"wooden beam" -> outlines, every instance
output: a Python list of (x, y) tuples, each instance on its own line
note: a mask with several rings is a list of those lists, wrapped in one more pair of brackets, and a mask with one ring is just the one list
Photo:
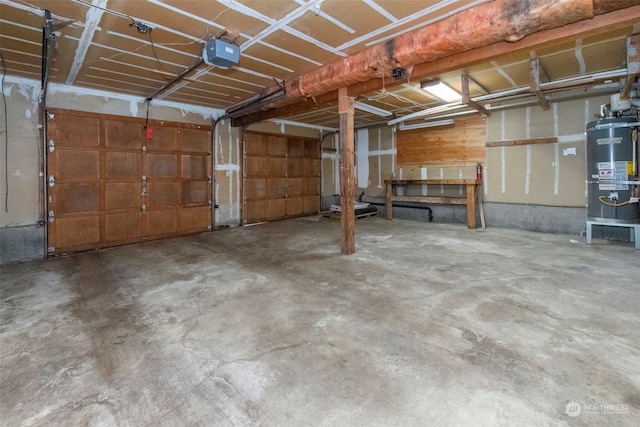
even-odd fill
[(640, 33), (628, 36), (626, 40), (627, 60), (627, 74), (625, 82), (620, 94), (622, 98), (629, 98), (630, 93), (636, 80), (636, 78), (640, 76)]
[(341, 252), (346, 255), (355, 253), (355, 202), (354, 179), (355, 144), (354, 125), (354, 98), (348, 96), (346, 86), (338, 91), (338, 101), (340, 120), (340, 176), (341, 198)]
[(530, 58), (530, 91), (535, 94), (538, 99), (540, 104), (545, 111), (550, 108), (549, 102), (541, 90), (540, 83), (549, 81), (548, 77), (541, 66), (538, 58)]
[[(596, 16), (594, 18), (543, 31), (527, 36), (516, 42), (505, 41), (455, 54), (436, 60), (415, 65), (407, 74), (405, 78), (397, 80), (391, 77), (378, 78), (365, 82), (348, 85), (348, 95), (354, 97), (385, 88), (389, 89), (395, 86), (453, 71), (501, 58), (505, 55), (526, 52), (556, 43), (571, 41), (581, 38), (599, 35), (621, 27), (635, 25), (640, 19), (640, 5), (637, 5)], [(307, 111), (317, 106), (336, 101), (337, 90), (299, 102), (271, 109), (232, 119), (231, 125), (235, 127), (242, 126), (277, 117), (285, 117)]]
[(536, 138), (530, 139), (510, 140), (486, 142), (485, 146), (488, 148), (494, 147), (511, 146), (531, 145), (536, 144), (543, 144), (554, 143), (558, 142), (558, 137), (549, 137), (547, 138)]
[(489, 117), (492, 113), (483, 106), (476, 102), (470, 99), (469, 90), (469, 83), (470, 79), (468, 75), (464, 74), (461, 76), (462, 88), (462, 103), (474, 109), (482, 114)]

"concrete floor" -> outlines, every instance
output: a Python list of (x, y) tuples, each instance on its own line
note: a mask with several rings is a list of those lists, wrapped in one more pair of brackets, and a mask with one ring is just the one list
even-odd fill
[(356, 222), (357, 253), (351, 256), (339, 255), (339, 222), (309, 218), (228, 230), (80, 254), (54, 260), (2, 266), (0, 419), (5, 426), (143, 426), (250, 425), (313, 426), (596, 425), (637, 426), (640, 422), (640, 253), (629, 243), (598, 241), (587, 247), (582, 237), (496, 229), (470, 231), (462, 226), (369, 218)]

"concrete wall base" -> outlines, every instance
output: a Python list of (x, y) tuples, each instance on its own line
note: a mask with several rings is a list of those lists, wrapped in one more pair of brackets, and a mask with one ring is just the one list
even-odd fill
[(30, 226), (6, 227), (0, 228), (0, 264), (11, 262), (31, 261), (45, 258), (44, 247), (45, 233), (45, 227), (37, 225), (28, 225)]
[[(586, 207), (564, 207), (498, 203), (486, 202), (483, 204), (487, 227), (509, 228), (554, 233), (584, 235), (586, 230)], [(435, 223), (455, 223), (466, 224), (466, 207), (458, 205), (443, 205), (433, 204), (428, 206), (432, 208)], [(428, 212), (425, 208), (425, 204), (404, 203), (400, 206), (393, 205), (393, 218), (421, 221), (428, 222)], [(613, 227), (596, 227), (593, 232), (593, 238), (598, 238), (610, 240), (629, 241), (629, 232)], [(363, 197), (363, 201), (370, 203), (380, 211), (384, 213), (385, 205), (385, 198), (375, 197)], [(479, 217), (477, 221), (479, 227)]]

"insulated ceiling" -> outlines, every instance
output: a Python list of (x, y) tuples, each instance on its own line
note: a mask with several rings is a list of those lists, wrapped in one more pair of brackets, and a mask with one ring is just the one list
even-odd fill
[[(380, 43), (487, 2), (480, 0), (183, 0), (0, 0), (0, 47), (2, 72), (39, 81), (41, 76), (42, 31), (46, 9), (51, 12), (56, 39), (50, 78), (52, 83), (110, 91), (146, 99), (200, 60), (204, 42), (223, 33), (241, 47), (240, 63), (228, 69), (201, 64), (176, 84), (158, 95), (157, 99), (227, 110), (246, 101), (278, 82), (287, 81)], [(586, 29), (575, 37), (564, 38), (561, 42), (548, 42), (531, 49), (511, 54), (505, 51), (485, 61), (459, 62), (458, 68), (435, 67), (432, 77), (439, 77), (460, 91), (460, 76), (467, 73), (475, 83), (470, 89), (471, 95), (476, 96), (530, 85), (529, 60), (537, 57), (550, 80), (556, 80), (622, 69), (626, 60), (626, 36), (640, 32), (640, 24), (628, 19), (624, 22), (591, 33)], [(360, 94), (357, 101), (391, 112), (392, 118), (439, 106), (442, 102), (419, 89), (420, 81), (409, 81), (373, 88)], [(339, 127), (336, 102), (326, 102), (285, 113), (287, 120), (334, 128)], [(362, 125), (390, 119), (358, 109), (355, 124)]]

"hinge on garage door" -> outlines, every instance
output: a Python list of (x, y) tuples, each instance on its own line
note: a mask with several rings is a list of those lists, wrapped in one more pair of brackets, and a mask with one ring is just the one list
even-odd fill
[(55, 215), (53, 210), (50, 210), (48, 213), (48, 219), (49, 223), (53, 223)]
[(53, 175), (50, 175), (48, 178), (48, 183), (49, 187), (54, 187), (55, 183), (55, 179)]
[(48, 148), (49, 152), (53, 153), (55, 148), (54, 142), (53, 140), (49, 140), (48, 144)]

